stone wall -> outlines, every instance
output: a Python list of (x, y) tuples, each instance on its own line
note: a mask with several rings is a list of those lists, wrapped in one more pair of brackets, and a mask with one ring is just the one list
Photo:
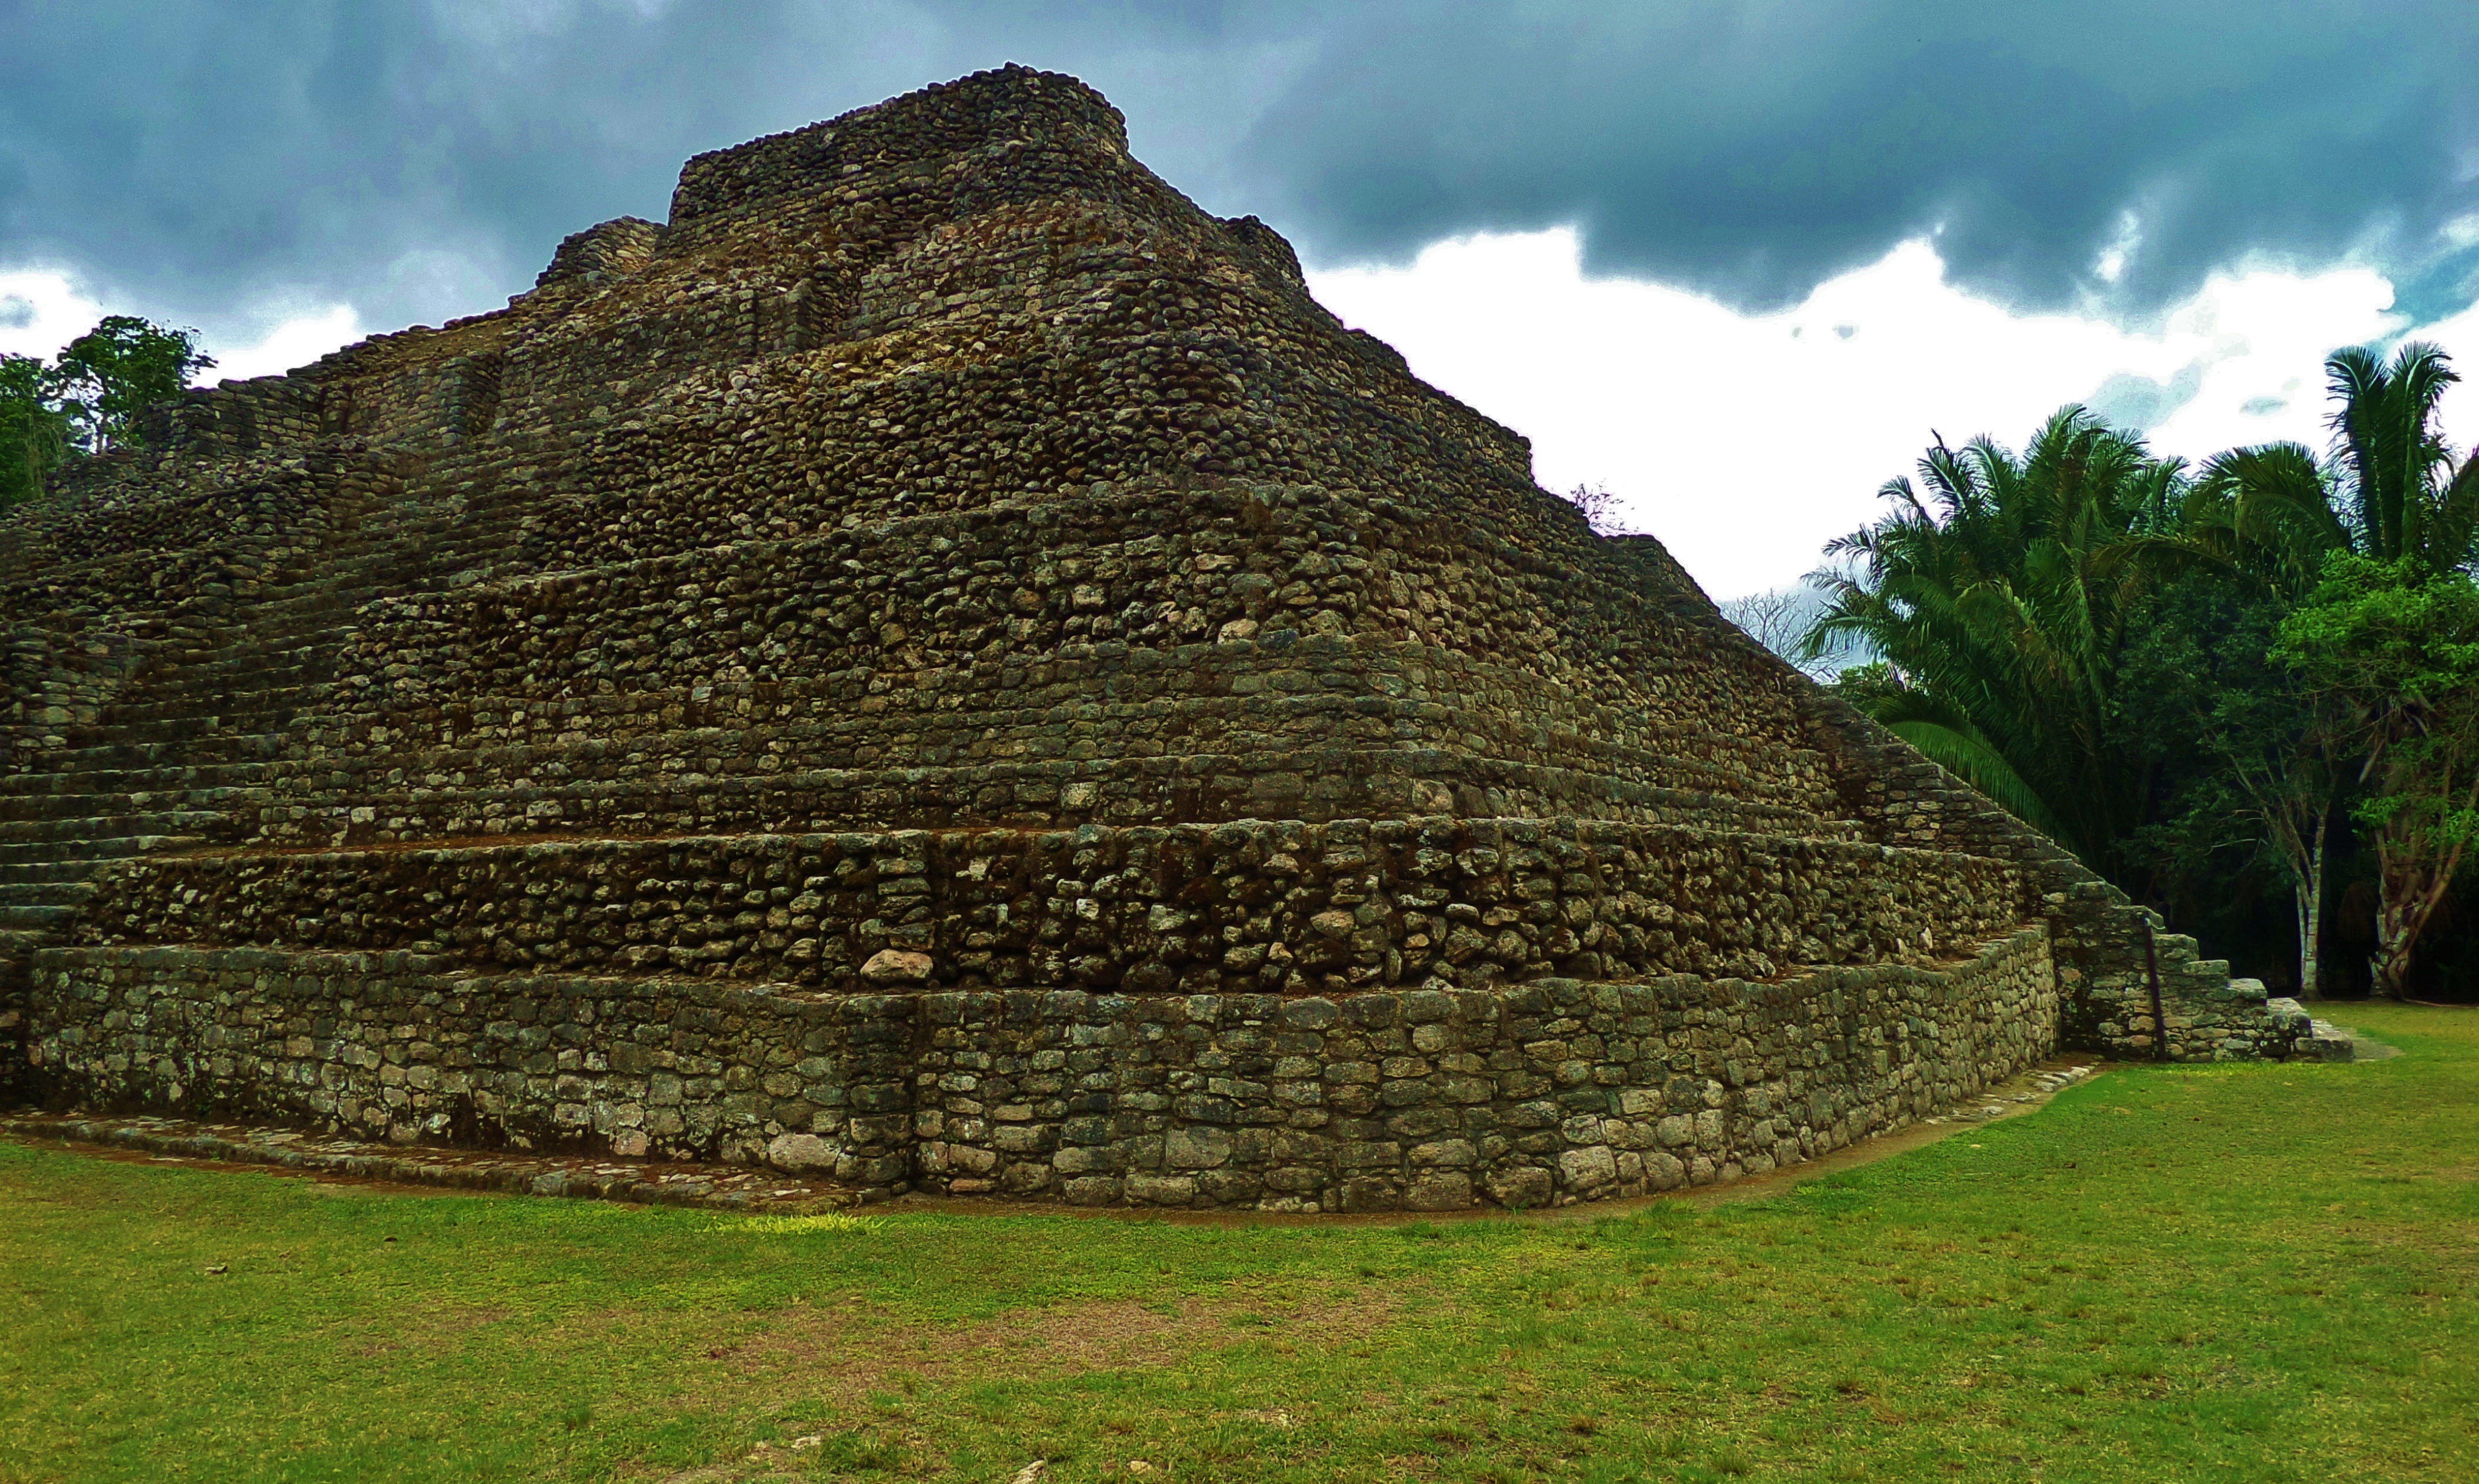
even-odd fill
[(1384, 990), (1342, 995), (1137, 994), (1074, 988), (845, 995), (743, 988), (695, 979), (458, 976), (440, 956), (156, 947), (47, 950), (38, 960), (32, 1076), (97, 1106), (298, 1121), (390, 1137), (717, 1159), (825, 1171), (874, 1190), (994, 1191), (1079, 1203), (1343, 1211), (1546, 1205), (1699, 1185), (1799, 1162), (1944, 1108), (2040, 1059), (2054, 1043), (2057, 1001), (2042, 933), (2030, 928), (1940, 965), (1835, 968), (1770, 984), (1682, 976), (1622, 985), (1551, 978), (1495, 988)]
[(1451, 985), (1540, 977), (1631, 978), (1684, 973), (1772, 978), (1796, 965), (1929, 962), (2018, 924), (2023, 887), (2012, 867), (1983, 858), (1865, 844), (1600, 822), (1432, 819), (1304, 823), (1296, 821), (1042, 832), (994, 830), (543, 842), (484, 848), (140, 857), (113, 868), (101, 906), (77, 924), (75, 940), (422, 950), (486, 967), (694, 973), (848, 992), (870, 981), (996, 986), (1079, 985), (1207, 991), (1341, 992), (1441, 978)]
[(153, 449), (177, 455), (207, 457), (282, 448), (299, 448), (341, 429), (321, 387), (315, 381), (287, 374), (223, 382), (217, 389), (189, 389), (175, 398), (148, 409), (141, 419), (142, 442)]
[(32, 985), (31, 957), (37, 949), (31, 945), (16, 955), (0, 955), (0, 1105), (38, 1102), (41, 1095), (31, 1080), (27, 1045)]
[[(1134, 489), (831, 530), (812, 537), (473, 582), (368, 611), (344, 654), (335, 704), (291, 741), (298, 758), (254, 833), (268, 840), (345, 843), (532, 829), (649, 831), (766, 829), (779, 817), (824, 823), (1037, 823), (1441, 812), (1658, 818), (1664, 806), (1712, 823), (1846, 836), (1832, 780), (1788, 716), (1767, 728), (1653, 647), (1674, 619), (1648, 600), (1621, 612), (1590, 573), (1561, 572), (1462, 541), (1450, 563), (1418, 511), (1377, 499), (1355, 513), (1329, 492), (1265, 488)], [(1496, 656), (1558, 647), (1670, 697), (1660, 709), (1615, 704), (1599, 685), (1568, 687)], [(682, 807), (696, 793), (748, 789), (809, 797), (728, 817), (695, 817)], [(900, 759), (915, 799), (852, 798), (876, 759)], [(1058, 789), (1080, 775), (1097, 784), (1090, 805), (1064, 802)]]

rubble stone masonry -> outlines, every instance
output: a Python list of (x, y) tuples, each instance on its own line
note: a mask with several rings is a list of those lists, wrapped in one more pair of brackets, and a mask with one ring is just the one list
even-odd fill
[(1601, 1198), (1770, 1168), (1935, 1112), (2066, 1044), (2183, 1060), (2289, 1055), (2308, 1030), (2057, 850), (1746, 640), (1649, 537), (1604, 539), (1533, 483), (1525, 441), (1415, 379), (1396, 353), (1318, 307), (1279, 234), (1203, 213), (1128, 156), (1120, 115), (1074, 79), (1009, 67), (689, 162), (663, 224), (626, 217), (575, 235), (505, 311), (375, 338), (290, 374), (193, 393), (152, 413), (146, 449), (105, 456), (0, 525), (0, 1078), (52, 1105), (239, 1113), (395, 1138), (770, 1162), (866, 1188), (1281, 1210), (1453, 1209)]

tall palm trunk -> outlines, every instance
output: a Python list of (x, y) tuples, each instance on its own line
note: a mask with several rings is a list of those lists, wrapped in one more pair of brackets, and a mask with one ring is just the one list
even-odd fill
[(2313, 1000), (2318, 996), (2320, 976), (2321, 908), (2330, 811), (2317, 815), (2311, 840), (2307, 841), (2294, 887), (2297, 916), (2300, 997)]

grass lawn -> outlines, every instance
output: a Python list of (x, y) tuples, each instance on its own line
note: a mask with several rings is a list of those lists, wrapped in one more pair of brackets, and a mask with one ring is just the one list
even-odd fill
[(1043, 1458), (1045, 1481), (1255, 1479), (2472, 1480), (2479, 1458), (2479, 1012), (2375, 1007), (2346, 1016), (2409, 1053), (2369, 1064), (2121, 1070), (2069, 1089), (2046, 1110), (1739, 1204), (1667, 1201), (1617, 1215), (1392, 1224), (1214, 1224), (1067, 1216), (744, 1217), (574, 1201), (409, 1195), (0, 1144), (0, 1479), (31, 1480), (948, 1478), (1003, 1482)]

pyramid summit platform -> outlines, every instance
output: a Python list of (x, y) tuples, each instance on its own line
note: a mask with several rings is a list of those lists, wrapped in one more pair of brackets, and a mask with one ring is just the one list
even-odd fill
[(1117, 111), (1075, 79), (1009, 66), (688, 162), (663, 225), (626, 217), (570, 237), (533, 290), (494, 314), (371, 339), (287, 376), (226, 384), (155, 411), (146, 450), (102, 457), (0, 525), (9, 644), (0, 783), (0, 1058), (20, 1098), (52, 1106), (257, 1119), (370, 1138), (768, 1164), (869, 1189), (1300, 1211), (1533, 1206), (1636, 1193), (1776, 1167), (1939, 1111), (2068, 1045), (2185, 1060), (2291, 1055), (2310, 1025), (1737, 632), (1651, 537), (1602, 538), (1534, 482), (1524, 439), (1417, 380), (1394, 351), (1318, 307), (1279, 234), (1203, 212), (1131, 158)]

